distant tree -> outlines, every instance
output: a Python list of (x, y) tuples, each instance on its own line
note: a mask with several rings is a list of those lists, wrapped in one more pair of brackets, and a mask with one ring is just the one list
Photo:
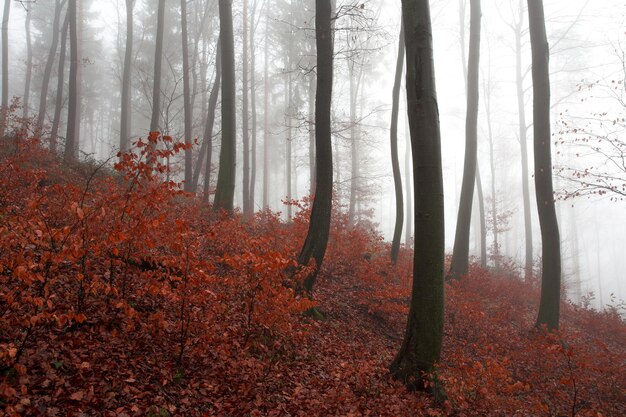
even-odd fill
[(33, 58), (31, 34), (32, 5), (28, 5), (26, 8), (25, 29), (26, 47), (26, 66), (23, 99), (23, 118), (25, 119), (29, 118), (30, 95), (33, 66)]
[(250, 14), (249, 44), (251, 49), (250, 54), (250, 98), (251, 126), (250, 130), (251, 134), (251, 161), (250, 165), (251, 171), (250, 175), (249, 198), (252, 209), (254, 212), (255, 202), (256, 179), (257, 171), (257, 118), (256, 95), (256, 64), (255, 41), (255, 33), (257, 25), (255, 18), (256, 12), (257, 0), (255, 0), (251, 9)]
[(312, 257), (316, 262), (315, 269), (304, 281), (304, 290), (310, 294), (323, 261), (327, 247), (332, 207), (332, 188), (333, 174), (330, 113), (332, 97), (333, 71), (333, 40), (331, 28), (331, 0), (316, 0), (315, 26), (317, 53), (317, 77), (315, 115), (316, 169), (316, 190), (312, 206), (309, 226), (306, 238), (298, 258), (298, 264), (303, 265), (308, 265)]
[(2, 26), (2, 99), (1, 104), (2, 108), (0, 110), (0, 137), (4, 136), (4, 132), (6, 127), (6, 114), (9, 102), (9, 85), (8, 62), (8, 27), (9, 21), (11, 0), (5, 0), (4, 6)]
[(402, 7), (406, 53), (406, 86), (414, 172), (415, 212), (414, 216), (416, 241), (414, 250), (413, 283), (410, 308), (402, 346), (390, 366), (391, 373), (411, 389), (426, 389), (431, 391), (437, 400), (443, 400), (445, 395), (438, 381), (430, 376), (440, 358), (443, 333), (444, 297), (444, 253), (445, 247), (443, 186), (439, 116), (435, 83), (430, 8), (428, 0), (402, 0)]
[(470, 0), (470, 47), (468, 63), (467, 94), (466, 135), (464, 170), (453, 251), (450, 269), (450, 277), (457, 279), (468, 273), (469, 259), (469, 240), (474, 187), (476, 179), (477, 153), (477, 138), (478, 104), (479, 98), (478, 87), (480, 44), (480, 35), (481, 19), (480, 0)]
[[(181, 25), (182, 47), (183, 81), (184, 123), (184, 143), (189, 146), (193, 140), (192, 136), (193, 110), (191, 102), (190, 68), (189, 59), (188, 33), (187, 22), (187, 0), (181, 0)], [(185, 150), (184, 177), (184, 190), (188, 192), (193, 191), (192, 152), (192, 148), (188, 147)]]
[(222, 120), (222, 137), (220, 153), (220, 161), (213, 209), (218, 210), (223, 209), (232, 214), (234, 207), (234, 194), (236, 174), (235, 170), (236, 156), (236, 98), (234, 44), (232, 12), (232, 0), (219, 0), (220, 30), (220, 37), (222, 57), (222, 104), (221, 108)]
[(77, 12), (77, 0), (69, 0), (68, 7), (70, 42), (70, 65), (69, 84), (68, 117), (66, 139), (64, 154), (65, 161), (77, 159), (78, 154), (80, 123), (80, 117), (79, 76), (80, 67), (79, 64), (79, 56), (78, 33), (77, 27), (78, 23)]
[(248, 0), (243, 0), (243, 13), (242, 18), (243, 22), (242, 45), (242, 131), (243, 153), (243, 162), (242, 191), (243, 211), (244, 215), (250, 217), (253, 213), (253, 202), (250, 201), (250, 141), (249, 118), (249, 105), (248, 74), (249, 70), (248, 65), (249, 61), (248, 44)]
[(53, 25), (52, 26), (52, 39), (43, 74), (38, 114), (35, 129), (35, 135), (40, 136), (43, 130), (43, 126), (46, 115), (47, 100), (48, 96), (49, 83), (58, 46), (61, 29), (61, 12), (67, 0), (56, 0), (55, 4)]
[(552, 175), (550, 112), (549, 48), (546, 34), (543, 4), (543, 0), (528, 0), (528, 13), (532, 54), (533, 107), (535, 177), (535, 185), (542, 244), (542, 263), (541, 296), (539, 311), (536, 324), (540, 326), (544, 325), (550, 330), (559, 328), (561, 271), (560, 239), (553, 192)]
[(121, 103), (120, 126), (120, 136), (119, 147), (121, 152), (126, 152), (130, 149), (131, 123), (131, 74), (133, 51), (133, 12), (135, 0), (126, 0), (126, 43), (122, 83)]
[(391, 249), (391, 262), (395, 265), (397, 261), (399, 252), (404, 216), (404, 205), (402, 189), (402, 181), (400, 171), (398, 152), (398, 121), (399, 105), (401, 81), (404, 64), (404, 33), (403, 24), (401, 23), (395, 75), (392, 97), (392, 108), (390, 134), (391, 152), (391, 157), (396, 200), (396, 217)]
[(58, 132), (60, 124), (61, 115), (64, 105), (63, 106), (64, 88), (64, 79), (67, 43), (67, 38), (69, 27), (69, 12), (66, 14), (61, 32), (61, 38), (60, 53), (57, 74), (57, 87), (55, 105), (55, 111), (50, 136), (50, 148), (52, 152), (57, 152)]
[(152, 100), (152, 110), (150, 126), (150, 131), (152, 132), (159, 131), (160, 108), (162, 68), (163, 50), (163, 45), (165, 9), (165, 0), (159, 0), (158, 7), (158, 12), (156, 34), (156, 41), (155, 52), (153, 85)]

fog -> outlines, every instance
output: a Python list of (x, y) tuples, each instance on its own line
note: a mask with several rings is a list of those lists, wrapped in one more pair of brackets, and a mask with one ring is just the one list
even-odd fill
[[(626, 5), (623, 0), (551, 0), (545, 2), (550, 54), (554, 177), (562, 245), (563, 275), (569, 299), (599, 307), (619, 304), (626, 296), (626, 210), (625, 189), (624, 148), (592, 144), (585, 138), (610, 138), (625, 143), (625, 100)], [(392, 237), (395, 218), (395, 203), (389, 146), (391, 97), (400, 25), (400, 1), (363, 1), (360, 16), (347, 13), (336, 21), (333, 108), (335, 186), (340, 207), (347, 212), (354, 175), (351, 162), (353, 135), (359, 140), (357, 221), (372, 221), (388, 241)], [(308, 80), (315, 67), (308, 46), (314, 43), (312, 24), (313, 1), (303, 2), (293, 22), (286, 22), (290, 12), (286, 1), (251, 1), (256, 10), (255, 42), (250, 49), (256, 60), (257, 137), (258, 141), (255, 210), (263, 209), (262, 173), (264, 65), (271, 79), (269, 122), (270, 155), (268, 205), (288, 219), (287, 209), (281, 202), (287, 198), (285, 146), (291, 130), (292, 160), (291, 198), (298, 199), (309, 194)], [(478, 159), (488, 219), (494, 198), (498, 219), (499, 247), (493, 248), (493, 230), (488, 229), (489, 265), (494, 266), (494, 253), (511, 260), (520, 274), (524, 263), (524, 228), (515, 62), (514, 21), (519, 18), (518, 1), (484, 0), (480, 66), (479, 143)], [(81, 158), (104, 159), (116, 154), (119, 146), (119, 107), (125, 33), (125, 2), (121, 0), (82, 1), (81, 50)], [(452, 250), (463, 168), (466, 100), (462, 58), (458, 0), (432, 1), (436, 72), (443, 152), (447, 252)], [(36, 112), (50, 39), (52, 0), (13, 2), (9, 23), (9, 97), (23, 97), (26, 70), (25, 9), (32, 9), (33, 71), (30, 106), (31, 115)], [(206, 112), (206, 100), (214, 76), (216, 39), (219, 29), (216, 0), (189, 2), (190, 42), (196, 44), (193, 73), (197, 84), (194, 111), (194, 136), (201, 139)], [(156, 0), (135, 2), (135, 52), (132, 79), (132, 138), (146, 137), (149, 129)], [(168, 0), (162, 94), (165, 102), (161, 120), (162, 131), (175, 137), (183, 136), (183, 107), (180, 56), (179, 2)], [(527, 14), (522, 17), (522, 64), (530, 169), (532, 176), (532, 99)], [(238, 106), (241, 102), (242, 1), (233, 1)], [(529, 177), (535, 269), (541, 252), (533, 180)], [(404, 91), (400, 101), (399, 145), (401, 170), (405, 184), (406, 122)], [(606, 172), (605, 187), (583, 192), (577, 172)], [(355, 116), (350, 114), (350, 77), (362, 71)], [(238, 147), (236, 205), (242, 206), (241, 143)], [(480, 256), (480, 235), (472, 214), (471, 255)], [(285, 95), (290, 81), (293, 93), (293, 115), (288, 119)], [(214, 138), (213, 171), (218, 165), (219, 141)], [(469, 4), (465, 16), (465, 49), (469, 38)], [(174, 163), (173, 170), (182, 181), (182, 160)], [(357, 27), (357, 35), (347, 35), (346, 27)], [(270, 43), (267, 63), (264, 56), (265, 41)], [(351, 3), (338, 1), (339, 12)], [(57, 82), (54, 77), (50, 84), (51, 98)], [(490, 161), (490, 137), (493, 150), (493, 168)], [(241, 138), (241, 114), (236, 124)], [(286, 57), (289, 48), (294, 48), (290, 61)]]

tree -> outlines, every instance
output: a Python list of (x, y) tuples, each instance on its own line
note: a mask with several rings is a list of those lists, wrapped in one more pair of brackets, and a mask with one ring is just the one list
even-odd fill
[(249, 43), (251, 51), (250, 54), (250, 86), (251, 136), (251, 161), (250, 165), (251, 171), (250, 175), (249, 196), (252, 211), (254, 211), (255, 203), (256, 176), (257, 172), (257, 159), (256, 155), (257, 151), (257, 135), (256, 80), (255, 44), (255, 32), (257, 25), (255, 21), (257, 1), (255, 0), (251, 9), (250, 16)]
[(57, 75), (57, 88), (55, 104), (55, 111), (50, 136), (50, 148), (52, 152), (56, 152), (57, 149), (58, 133), (63, 105), (64, 75), (65, 71), (66, 49), (67, 38), (69, 26), (69, 11), (64, 18), (63, 27), (61, 31), (61, 39), (60, 52)]
[(121, 152), (127, 152), (129, 149), (129, 144), (131, 133), (131, 73), (133, 50), (133, 11), (135, 0), (126, 0), (126, 43), (122, 84), (121, 103), (120, 126), (120, 138), (119, 147)]
[(79, 61), (77, 20), (77, 0), (69, 0), (68, 7), (70, 42), (70, 61), (68, 115), (66, 139), (64, 154), (65, 161), (77, 159), (78, 155), (80, 120), (80, 99), (78, 90), (79, 88), (79, 70), (80, 72)]
[(184, 186), (184, 190), (188, 192), (194, 191), (192, 189), (193, 174), (192, 171), (192, 151), (191, 147), (192, 137), (192, 130), (193, 110), (191, 102), (190, 82), (189, 73), (190, 72), (189, 63), (188, 33), (187, 26), (187, 0), (181, 0), (181, 25), (183, 73), (183, 80), (184, 90), (183, 94), (184, 110), (184, 141), (187, 146), (185, 149)]
[(550, 118), (549, 48), (546, 34), (543, 4), (543, 0), (528, 0), (528, 9), (529, 27), (532, 55), (533, 108), (534, 146), (535, 172), (535, 186), (542, 245), (542, 269), (540, 306), (536, 324), (540, 327), (544, 325), (550, 330), (559, 328), (561, 268), (560, 240), (553, 193), (551, 149)]
[(468, 63), (467, 94), (466, 139), (464, 170), (454, 244), (450, 270), (450, 277), (458, 279), (467, 273), (469, 264), (469, 241), (473, 195), (476, 178), (477, 154), (477, 133), (478, 111), (478, 87), (480, 44), (480, 35), (481, 19), (480, 0), (470, 0), (470, 47)]
[(43, 74), (38, 115), (35, 130), (36, 136), (40, 136), (43, 130), (43, 126), (46, 114), (49, 83), (58, 46), (59, 36), (60, 30), (61, 32), (60, 23), (61, 11), (67, 0), (56, 0), (54, 14), (54, 18), (52, 28), (52, 39), (51, 44)]
[(165, 6), (165, 0), (159, 0), (158, 7), (158, 12), (156, 34), (156, 39), (153, 82), (152, 105), (152, 110), (150, 126), (150, 131), (153, 132), (159, 131), (161, 86), (161, 80), (163, 49), (164, 24)]
[(26, 69), (24, 89), (23, 100), (23, 118), (27, 119), (29, 115), (29, 103), (33, 65), (33, 58), (31, 36), (31, 26), (32, 12), (30, 6), (26, 8), (25, 28), (27, 57), (26, 58)]
[(248, 79), (248, 0), (243, 0), (243, 42), (242, 65), (242, 128), (243, 150), (243, 184), (242, 188), (243, 198), (243, 209), (244, 215), (250, 217), (253, 213), (253, 202), (250, 201), (250, 142), (249, 119), (249, 102)]
[(333, 71), (333, 40), (331, 28), (331, 0), (316, 0), (315, 26), (317, 53), (317, 78), (315, 112), (316, 191), (313, 201), (309, 226), (306, 238), (298, 258), (298, 265), (308, 265), (312, 257), (316, 263), (314, 270), (307, 276), (304, 282), (304, 290), (310, 295), (312, 289), (325, 255), (328, 240), (332, 207), (332, 188), (333, 174), (330, 113), (332, 97)]
[(222, 135), (220, 155), (220, 163), (213, 209), (218, 210), (223, 209), (231, 214), (234, 208), (233, 204), (235, 184), (236, 142), (236, 113), (234, 39), (233, 33), (232, 0), (219, 0), (220, 30), (220, 37), (222, 57), (222, 104), (221, 108), (222, 122)]
[(404, 205), (398, 153), (398, 122), (399, 104), (401, 81), (404, 63), (404, 32), (402, 23), (401, 23), (395, 76), (392, 97), (392, 109), (390, 133), (391, 151), (391, 157), (396, 200), (396, 216), (393, 239), (391, 249), (391, 260), (394, 265), (397, 262), (404, 218)]
[(0, 137), (4, 136), (4, 132), (6, 127), (6, 119), (8, 106), (9, 94), (8, 53), (8, 25), (9, 21), (11, 0), (5, 0), (2, 25), (2, 94), (0, 122)]
[(443, 186), (439, 116), (435, 81), (429, 0), (402, 0), (402, 8), (407, 63), (406, 78), (409, 124), (411, 134), (415, 204), (415, 236), (419, 237), (415, 243), (411, 301), (406, 330), (401, 347), (390, 367), (391, 374), (412, 389), (430, 389), (439, 401), (445, 396), (436, 378), (431, 376), (440, 357), (443, 332), (444, 292), (444, 251), (445, 247)]

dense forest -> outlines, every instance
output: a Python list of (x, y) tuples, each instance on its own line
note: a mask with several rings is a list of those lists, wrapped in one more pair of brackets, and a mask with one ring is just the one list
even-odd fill
[(626, 220), (622, 207), (626, 199), (626, 9), (620, 1), (466, 0), (236, 0), (4, 0), (2, 19), (2, 101), (0, 109), (0, 416), (621, 416), (626, 415), (626, 305), (622, 301)]

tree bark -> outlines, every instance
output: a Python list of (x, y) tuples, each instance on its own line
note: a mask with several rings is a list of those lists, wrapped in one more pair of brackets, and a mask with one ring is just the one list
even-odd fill
[(255, 0), (252, 7), (250, 15), (249, 42), (250, 46), (250, 83), (251, 127), (251, 166), (249, 196), (252, 212), (255, 210), (255, 195), (256, 185), (257, 163), (257, 124), (256, 89), (256, 77), (255, 73), (256, 69), (255, 54), (255, 33), (256, 27), (255, 20), (257, 0)]
[(8, 62), (8, 27), (9, 21), (11, 0), (5, 0), (2, 25), (2, 97), (0, 113), (0, 137), (3, 137), (6, 127), (9, 98), (9, 85)]
[(535, 167), (535, 185), (542, 244), (542, 263), (541, 296), (539, 310), (536, 325), (541, 326), (545, 325), (549, 330), (558, 329), (559, 325), (560, 303), (561, 269), (560, 238), (553, 193), (552, 174), (550, 119), (549, 48), (546, 34), (544, 13), (542, 0), (528, 0), (528, 9), (532, 58), (533, 100), (534, 149)]
[(428, 0), (402, 0), (402, 6), (407, 64), (406, 77), (409, 122), (411, 134), (415, 201), (415, 235), (420, 237), (415, 242), (411, 303), (405, 335), (400, 349), (390, 367), (391, 373), (411, 389), (432, 389), (438, 400), (442, 400), (444, 395), (437, 380), (426, 381), (423, 375), (432, 373), (435, 364), (440, 358), (443, 330), (444, 296), (444, 206), (439, 119), (434, 70), (430, 9)]
[(220, 155), (220, 163), (213, 209), (218, 210), (224, 210), (232, 215), (234, 208), (235, 173), (236, 159), (236, 98), (234, 44), (232, 12), (232, 0), (219, 0), (220, 28), (220, 37), (222, 48), (222, 106), (221, 110), (222, 120), (222, 137)]
[(394, 266), (397, 262), (404, 219), (404, 205), (402, 187), (402, 181), (400, 171), (398, 152), (398, 121), (399, 105), (401, 82), (404, 63), (404, 33), (403, 24), (401, 23), (396, 69), (392, 97), (392, 108), (390, 134), (392, 169), (393, 173), (396, 203), (396, 217), (391, 249), (391, 261)]
[(77, 0), (69, 0), (68, 8), (69, 20), (70, 44), (70, 62), (68, 110), (68, 118), (64, 158), (67, 162), (78, 158), (79, 135), (80, 103), (78, 91), (79, 71), (78, 45), (77, 14)]
[(248, 217), (252, 217), (252, 206), (250, 200), (250, 150), (249, 119), (248, 62), (248, 0), (243, 0), (243, 32), (242, 37), (243, 43), (242, 47), (243, 51), (242, 56), (242, 132), (243, 152), (242, 199), (244, 216)]
[(29, 116), (30, 89), (32, 76), (32, 64), (33, 60), (31, 36), (31, 21), (32, 15), (31, 8), (29, 5), (26, 10), (25, 26), (26, 42), (26, 49), (27, 53), (26, 62), (26, 67), (25, 82), (23, 98), (23, 112), (24, 126), (28, 126), (26, 120)]
[(270, 135), (269, 128), (269, 91), (270, 85), (268, 64), (269, 58), (269, 45), (268, 41), (269, 27), (269, 2), (266, 6), (265, 19), (266, 23), (265, 28), (264, 51), (264, 132), (263, 155), (263, 209), (265, 210), (269, 208), (268, 194), (269, 192), (269, 139)]
[(480, 7), (480, 0), (470, 0), (471, 13), (470, 22), (470, 48), (468, 64), (466, 136), (464, 170), (453, 251), (449, 277), (457, 279), (467, 274), (469, 265), (469, 242), (473, 196), (476, 177), (477, 153), (478, 90), (481, 12)]
[(130, 149), (131, 113), (131, 72), (133, 48), (133, 11), (135, 0), (126, 0), (126, 46), (123, 73), (121, 103), (120, 126), (120, 138), (119, 147), (121, 152), (126, 152)]
[(57, 74), (57, 91), (55, 105), (55, 112), (50, 137), (50, 148), (53, 153), (56, 153), (57, 149), (58, 133), (63, 104), (64, 77), (67, 43), (67, 38), (69, 26), (69, 12), (65, 15), (61, 37), (60, 54)]
[(45, 121), (48, 94), (49, 84), (56, 53), (58, 47), (60, 27), (60, 18), (62, 9), (67, 0), (56, 0), (54, 20), (53, 19), (52, 37), (51, 44), (43, 74), (38, 114), (35, 130), (35, 136), (40, 137), (43, 131), (44, 119)]
[(298, 258), (298, 264), (303, 265), (308, 265), (311, 259), (315, 259), (316, 264), (314, 270), (306, 278), (304, 282), (304, 290), (310, 295), (326, 251), (329, 233), (332, 207), (332, 184), (333, 176), (330, 111), (332, 98), (333, 70), (333, 41), (331, 27), (331, 0), (316, 0), (315, 30), (316, 34), (317, 60), (317, 78), (315, 115), (316, 129), (315, 133), (316, 141), (316, 193), (313, 201), (309, 226), (306, 239)]
[(152, 110), (150, 126), (150, 132), (155, 132), (159, 131), (160, 119), (161, 78), (162, 67), (163, 45), (164, 26), (165, 4), (165, 0), (159, 0), (157, 16), (157, 27), (155, 53), (153, 83), (152, 106)]
[(188, 33), (187, 22), (187, 0), (181, 0), (181, 23), (183, 70), (183, 85), (184, 115), (184, 142), (186, 146), (185, 151), (184, 182), (184, 190), (187, 192), (192, 192), (193, 173), (192, 166), (192, 152), (191, 145), (193, 141), (192, 134), (193, 109), (191, 102), (191, 90), (189, 72), (190, 74), (189, 61)]

